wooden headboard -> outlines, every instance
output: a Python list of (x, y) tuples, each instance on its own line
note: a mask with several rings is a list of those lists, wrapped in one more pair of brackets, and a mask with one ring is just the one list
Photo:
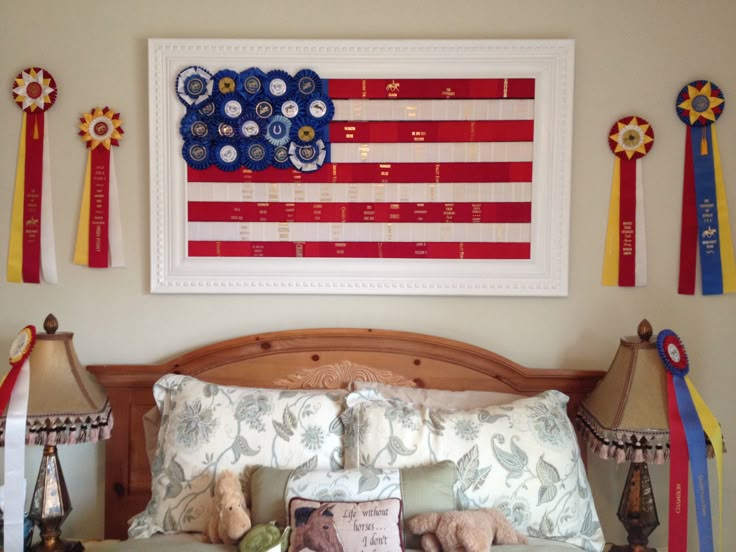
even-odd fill
[(190, 375), (213, 383), (253, 387), (284, 388), (342, 388), (355, 379), (451, 390), (485, 390), (531, 395), (550, 389), (557, 389), (570, 396), (568, 412), (574, 415), (579, 402), (596, 384), (604, 372), (563, 370), (529, 369), (484, 349), (454, 340), (414, 333), (388, 330), (338, 328), (282, 331), (236, 338), (199, 348), (160, 364), (134, 365), (96, 365), (88, 367), (107, 390), (115, 420), (111, 439), (106, 442), (105, 506), (105, 537), (125, 539), (127, 535), (127, 519), (145, 508), (151, 493), (151, 473), (145, 449), (142, 417), (153, 405), (152, 386), (163, 374), (172, 373)]

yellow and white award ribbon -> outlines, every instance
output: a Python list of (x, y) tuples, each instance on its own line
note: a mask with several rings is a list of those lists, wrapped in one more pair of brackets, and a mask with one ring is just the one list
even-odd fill
[(24, 472), (25, 462), (26, 425), (29, 394), (30, 372), (29, 357), (35, 343), (36, 327), (26, 326), (18, 335), (11, 345), (10, 354), (11, 370), (0, 385), (3, 397), (10, 395), (6, 415), (4, 441), (4, 485), (0, 494), (0, 504), (3, 510), (4, 538), (3, 548), (5, 552), (24, 552), (24, 514), (26, 483)]

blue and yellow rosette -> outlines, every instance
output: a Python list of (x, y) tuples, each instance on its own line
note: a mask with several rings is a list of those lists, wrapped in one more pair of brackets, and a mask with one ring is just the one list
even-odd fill
[(628, 116), (616, 121), (610, 131), (608, 137), (609, 146), (615, 156), (604, 257), (602, 284), (606, 286), (645, 286), (647, 278), (646, 238), (643, 198), (643, 182), (641, 160), (651, 149), (654, 143), (654, 132), (652, 126), (642, 117)]
[(722, 91), (710, 81), (698, 80), (687, 84), (677, 96), (676, 105), (678, 116), (687, 126), (684, 169), (679, 278), (678, 290), (680, 294), (695, 294), (696, 261), (699, 254), (700, 260), (702, 293), (708, 296), (736, 291), (736, 269), (726, 194), (715, 123), (724, 110), (725, 100)]
[(80, 118), (79, 134), (89, 151), (87, 161), (74, 256), (74, 263), (95, 268), (120, 267), (125, 265), (123, 249), (122, 228), (119, 204), (119, 195), (112, 147), (119, 145), (123, 133), (121, 115), (108, 107), (101, 108), (95, 107)]
[(15, 187), (12, 210), (7, 272), (7, 281), (12, 282), (40, 283), (42, 279), (50, 284), (57, 281), (50, 181), (49, 142), (47, 128), (46, 111), (53, 106), (57, 98), (58, 88), (53, 76), (43, 68), (31, 67), (20, 72), (15, 78), (12, 91), (15, 102), (23, 112), (18, 153)]
[(687, 548), (688, 479), (687, 468), (689, 462), (693, 482), (700, 552), (710, 552), (714, 550), (707, 462), (708, 453), (706, 435), (710, 441), (717, 464), (719, 491), (719, 514), (718, 551), (722, 550), (722, 511), (723, 507), (722, 488), (722, 434), (720, 425), (697, 391), (688, 375), (690, 369), (687, 354), (679, 336), (671, 330), (664, 330), (657, 335), (657, 349), (667, 372), (668, 404), (668, 415), (670, 423), (670, 497), (669, 552), (685, 552)]

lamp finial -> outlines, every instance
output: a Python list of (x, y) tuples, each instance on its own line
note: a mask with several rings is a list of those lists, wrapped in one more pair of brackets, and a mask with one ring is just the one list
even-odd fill
[(647, 319), (643, 319), (639, 324), (637, 329), (637, 333), (640, 339), (644, 342), (648, 342), (653, 334), (653, 330), (651, 325)]
[(59, 326), (58, 321), (54, 315), (50, 313), (47, 316), (44, 321), (44, 329), (46, 333), (51, 335), (55, 334)]

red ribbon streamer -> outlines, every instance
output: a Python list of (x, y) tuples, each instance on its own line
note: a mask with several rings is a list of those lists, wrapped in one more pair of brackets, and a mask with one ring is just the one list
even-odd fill
[(0, 415), (4, 414), (11, 397), (12, 392), (21, 369), (24, 363), (20, 362), (12, 366), (11, 370), (10, 370), (0, 386)]
[(461, 203), (314, 203), (259, 202), (188, 202), (188, 222), (332, 222), (355, 223), (368, 222), (373, 223), (426, 222), (484, 223), (531, 223), (531, 202)]
[(188, 182), (224, 182), (287, 183), (291, 182), (310, 183), (446, 183), (459, 182), (463, 183), (518, 182), (532, 182), (532, 162), (488, 162), (452, 163), (326, 163), (320, 170), (312, 172), (303, 172), (269, 167), (260, 171), (245, 169), (230, 172), (222, 171), (215, 166), (200, 170), (188, 167), (187, 178)]
[(693, 295), (695, 291), (697, 250), (698, 246), (698, 223), (695, 188), (694, 168), (692, 150), (692, 127), (688, 127), (686, 134), (682, 205), (681, 226), (680, 260), (678, 293)]
[(636, 160), (622, 159), (620, 163), (620, 183), (619, 248), (619, 286), (635, 286), (636, 282), (635, 274), (636, 244)]
[(504, 79), (339, 79), (328, 79), (328, 94), (333, 100), (366, 98), (371, 99), (393, 98), (416, 99), (498, 99), (502, 98), (521, 99), (533, 99), (535, 91), (535, 82), (534, 78), (514, 79)]
[(100, 268), (106, 268), (109, 264), (109, 190), (110, 168), (110, 150), (102, 146), (90, 150), (91, 164), (89, 235), (89, 267)]
[(22, 267), (23, 281), (29, 283), (40, 283), (41, 237), (43, 150), (45, 122), (44, 111), (26, 112), (25, 158), (23, 227), (23, 244)]
[(533, 140), (534, 120), (489, 120), (487, 121), (452, 121), (418, 122), (411, 121), (333, 122), (329, 124), (329, 142), (334, 143), (379, 143), (446, 142), (450, 143), (469, 142), (517, 142)]
[(462, 243), (452, 242), (280, 242), (189, 241), (188, 246), (188, 255), (194, 257), (309, 257), (336, 258), (346, 257), (357, 258), (422, 258), (445, 259), (530, 259), (530, 243), (502, 242), (466, 242)]
[(668, 417), (670, 436), (670, 497), (668, 531), (668, 551), (673, 552), (687, 552), (688, 498), (688, 472), (689, 454), (684, 427), (679, 412), (672, 374), (667, 372)]

